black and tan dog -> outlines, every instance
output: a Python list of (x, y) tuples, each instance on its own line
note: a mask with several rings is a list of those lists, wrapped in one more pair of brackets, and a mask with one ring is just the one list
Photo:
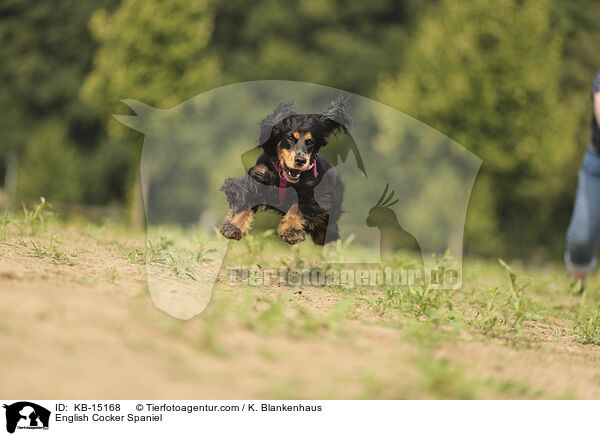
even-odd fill
[(261, 208), (274, 210), (283, 215), (278, 227), (278, 235), (290, 245), (305, 240), (306, 233), (310, 234), (315, 244), (321, 245), (339, 238), (337, 222), (342, 212), (344, 186), (336, 168), (318, 152), (326, 144), (329, 136), (340, 131), (346, 132), (350, 122), (348, 111), (348, 98), (342, 96), (333, 100), (326, 111), (319, 114), (301, 114), (296, 112), (292, 103), (282, 102), (262, 121), (259, 145), (263, 152), (244, 178), (227, 178), (221, 188), (226, 195), (230, 210), (219, 231), (227, 238), (239, 240), (247, 234), (255, 214)]

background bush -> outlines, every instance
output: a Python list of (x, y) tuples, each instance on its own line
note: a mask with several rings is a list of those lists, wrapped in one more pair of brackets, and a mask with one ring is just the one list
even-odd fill
[(99, 204), (132, 202), (142, 136), (118, 124), (108, 114), (126, 111), (118, 99), (132, 98), (166, 109), (209, 89), (230, 83), (264, 79), (298, 80), (337, 87), (385, 102), (436, 128), (484, 159), (467, 216), (467, 249), (473, 253), (559, 256), (574, 194), (577, 168), (589, 136), (591, 80), (600, 67), (599, 36), (600, 5), (590, 0), (573, 3), (550, 0), (400, 1), (344, 2), (336, 0), (302, 0), (282, 6), (274, 0), (216, 2), (212, 0), (101, 0), (96, 2), (8, 0), (0, 4), (0, 78), (5, 85), (0, 88), (0, 131), (0, 177), (5, 178), (10, 160), (18, 162), (16, 195), (27, 197), (47, 196), (50, 200)]

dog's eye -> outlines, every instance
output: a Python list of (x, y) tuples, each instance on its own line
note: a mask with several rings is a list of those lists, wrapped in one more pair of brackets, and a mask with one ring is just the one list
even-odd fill
[(294, 138), (293, 135), (290, 134), (286, 136), (286, 139), (290, 142), (294, 142)]
[(305, 142), (305, 143), (307, 146), (311, 146), (313, 145), (313, 141), (311, 139), (307, 139)]

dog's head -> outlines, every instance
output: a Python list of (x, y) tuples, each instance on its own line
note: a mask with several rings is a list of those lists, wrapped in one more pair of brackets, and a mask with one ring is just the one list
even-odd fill
[(311, 168), (315, 157), (320, 148), (326, 145), (328, 136), (341, 130), (345, 132), (350, 123), (348, 112), (348, 97), (340, 96), (332, 101), (326, 111), (319, 114), (298, 114), (291, 103), (283, 102), (278, 104), (274, 111), (265, 118), (261, 124), (261, 132), (260, 145), (268, 156), (272, 158), (281, 168), (283, 177), (290, 183), (299, 182), (301, 174)]

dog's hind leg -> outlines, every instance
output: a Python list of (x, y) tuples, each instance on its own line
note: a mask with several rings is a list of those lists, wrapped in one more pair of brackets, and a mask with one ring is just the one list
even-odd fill
[(294, 204), (282, 218), (278, 226), (278, 235), (286, 242), (291, 245), (304, 241), (305, 237), (304, 220), (300, 211), (298, 204)]
[(320, 246), (325, 245), (326, 239), (326, 232), (321, 229), (318, 229), (318, 230), (312, 233), (311, 234), (312, 239), (315, 244)]
[(312, 231), (310, 233), (314, 243), (321, 246), (325, 245), (325, 244), (339, 239), (340, 238), (338, 226), (336, 222), (334, 224), (326, 226), (318, 227)]
[(255, 215), (255, 213), (251, 208), (237, 213), (230, 210), (224, 222), (220, 227), (220, 233), (225, 237), (229, 239), (240, 240), (248, 233)]

